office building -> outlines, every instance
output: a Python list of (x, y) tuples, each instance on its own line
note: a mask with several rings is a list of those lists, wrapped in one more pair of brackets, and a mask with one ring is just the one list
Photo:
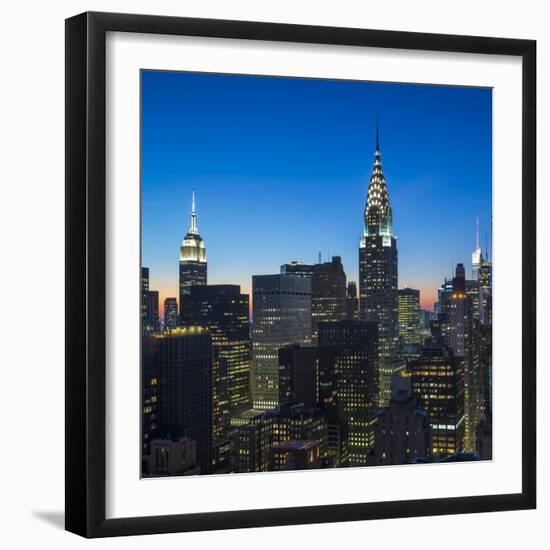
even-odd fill
[(282, 264), (280, 268), (280, 273), (284, 275), (295, 275), (311, 279), (313, 274), (314, 264), (309, 264), (296, 261), (293, 261), (289, 263)]
[(272, 446), (271, 453), (270, 470), (277, 471), (315, 469), (321, 467), (321, 454), (318, 442), (305, 440), (291, 440), (278, 443)]
[(401, 344), (422, 344), (420, 310), (420, 294), (419, 290), (408, 288), (398, 290), (397, 304), (398, 306), (398, 331)]
[(418, 406), (416, 398), (412, 394), (411, 382), (410, 377), (394, 376), (392, 383), (392, 396), (388, 407), (380, 409), (377, 413), (377, 422), (375, 428), (375, 442), (372, 465), (408, 464), (414, 461), (429, 461), (431, 454), (431, 429), (427, 413)]
[(345, 320), (347, 315), (347, 306), (346, 301), (347, 297), (346, 278), (340, 256), (333, 256), (330, 262), (321, 263), (313, 265), (313, 273), (311, 281), (311, 293), (312, 335), (313, 341), (317, 341), (318, 327), (319, 323)]
[[(378, 324), (373, 322), (351, 321), (341, 321), (319, 324), (319, 367), (320, 405), (327, 410), (333, 440), (335, 430), (339, 435), (335, 438), (339, 441), (345, 437), (345, 450), (349, 466), (363, 466), (368, 464), (369, 451), (374, 447), (374, 427), (378, 405), (379, 378), (378, 367)], [(342, 447), (338, 449), (330, 449), (331, 453), (342, 453)]]
[(168, 332), (178, 327), (179, 325), (179, 320), (177, 299), (174, 297), (169, 297), (164, 299), (164, 330)]
[(261, 409), (269, 409), (279, 404), (279, 349), (292, 344), (308, 344), (311, 340), (311, 279), (295, 275), (278, 275), (255, 275), (252, 279), (253, 295), (252, 362), (252, 389), (253, 407)]
[(212, 465), (212, 338), (206, 330), (200, 327), (177, 328), (169, 334), (155, 336), (147, 339), (147, 353), (143, 354), (144, 369), (155, 373), (157, 425), (155, 437), (161, 439), (170, 439), (187, 438), (196, 443), (197, 459), (201, 474), (211, 473)]
[(186, 304), (181, 321), (183, 326), (199, 326), (207, 329), (211, 336), (214, 353), (213, 358), (213, 429), (215, 438), (225, 437), (231, 415), (237, 408), (250, 405), (250, 386), (249, 382), (251, 353), (250, 347), (249, 296), (241, 293), (239, 285), (204, 285), (191, 287), (186, 298)]
[(418, 406), (427, 413), (432, 433), (432, 445), (431, 454), (434, 459), (441, 458), (464, 451), (465, 420), (464, 362), (463, 358), (454, 356), (449, 349), (432, 347), (425, 347), (421, 358), (411, 364), (409, 372), (411, 376), (412, 392), (417, 401)]

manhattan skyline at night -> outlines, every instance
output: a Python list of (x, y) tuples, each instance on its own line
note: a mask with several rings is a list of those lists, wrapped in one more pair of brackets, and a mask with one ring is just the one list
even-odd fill
[(178, 249), (188, 228), (192, 191), (196, 194), (199, 230), (208, 250), (208, 283), (239, 284), (244, 293), (251, 294), (251, 275), (278, 273), (280, 265), (294, 260), (316, 264), (320, 252), (323, 262), (340, 255), (348, 280), (358, 279), (357, 246), (362, 233), (361, 217), (372, 168), (376, 122), (378, 118), (384, 170), (395, 215), (394, 230), (399, 246), (399, 286), (419, 289), (422, 308), (432, 310), (442, 279), (452, 277), (456, 263), (468, 264), (474, 244), (477, 218), (481, 245), (491, 250), (491, 89), (265, 77), (143, 71), (142, 76), (142, 264), (150, 267), (150, 287), (158, 290), (161, 313), (165, 298), (178, 296)]
[(142, 477), (181, 476), (492, 460), (492, 257), (489, 239), (491, 223), (491, 95), (490, 90), (319, 80), (145, 72), (142, 85), (141, 470)]

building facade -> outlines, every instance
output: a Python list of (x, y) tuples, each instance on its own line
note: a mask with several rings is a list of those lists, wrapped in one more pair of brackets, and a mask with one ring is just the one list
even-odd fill
[(346, 301), (347, 296), (346, 277), (341, 260), (340, 256), (333, 256), (330, 262), (319, 263), (313, 266), (313, 273), (311, 281), (312, 309), (312, 340), (317, 342), (318, 328), (319, 323), (326, 322), (338, 321), (346, 319), (347, 314)]
[(169, 297), (164, 299), (164, 330), (168, 332), (178, 327), (179, 325), (179, 320), (177, 299), (174, 297)]
[(398, 338), (397, 295), (398, 283), (398, 265), (397, 242), (393, 230), (392, 210), (389, 197), (387, 184), (382, 169), (378, 132), (377, 128), (375, 160), (369, 185), (364, 212), (364, 229), (359, 248), (359, 274), (360, 320), (377, 322), (379, 326), (379, 345), (380, 363), (379, 368), (380, 406), (385, 406), (389, 401), (391, 390), (391, 378), (394, 371), (393, 359), (396, 350)]
[(421, 357), (416, 361), (412, 362), (409, 371), (411, 376), (412, 392), (420, 408), (427, 413), (432, 433), (432, 445), (431, 454), (434, 459), (442, 458), (464, 451), (465, 431), (465, 399), (464, 360), (459, 357), (455, 357), (449, 349), (437, 347), (425, 347)]
[(296, 275), (256, 275), (252, 277), (253, 295), (252, 361), (252, 395), (254, 408), (267, 409), (279, 405), (279, 349), (292, 344), (308, 344), (311, 340), (311, 279)]
[(156, 426), (155, 437), (159, 439), (170, 439), (187, 438), (196, 443), (197, 459), (201, 474), (210, 474), (212, 467), (212, 337), (205, 329), (198, 327), (178, 328), (168, 335), (155, 336), (147, 339), (147, 353), (143, 354), (144, 369), (155, 373), (154, 379), (149, 381), (156, 387)]
[(345, 443), (345, 448), (330, 449), (331, 454), (340, 453), (343, 462), (342, 453), (349, 466), (367, 466), (369, 458), (369, 454), (374, 445), (374, 428), (379, 399), (378, 344), (378, 324), (373, 322), (351, 321), (340, 321), (319, 324), (319, 358), (320, 398), (321, 404), (325, 410), (331, 427), (331, 438)]
[(250, 405), (250, 373), (251, 351), (250, 347), (249, 296), (241, 293), (239, 285), (204, 285), (191, 287), (186, 299), (186, 304), (181, 322), (183, 326), (199, 326), (207, 329), (211, 336), (213, 348), (213, 427), (214, 437), (226, 437), (230, 416), (236, 409)]
[(422, 343), (420, 308), (420, 294), (419, 290), (408, 288), (398, 290), (397, 304), (398, 310), (398, 331), (401, 344), (418, 344)]

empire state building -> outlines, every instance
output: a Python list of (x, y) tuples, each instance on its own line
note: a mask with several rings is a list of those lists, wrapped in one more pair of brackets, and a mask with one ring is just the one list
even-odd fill
[(378, 126), (376, 132), (376, 148), (374, 165), (369, 185), (364, 212), (364, 232), (360, 242), (359, 257), (360, 320), (378, 322), (379, 332), (379, 406), (387, 406), (391, 392), (391, 381), (398, 334), (398, 310), (397, 306), (398, 272), (398, 259), (396, 238), (393, 233), (392, 210), (389, 197), (387, 184), (382, 169), (378, 131)]
[(184, 318), (182, 314), (184, 305), (185, 298), (189, 295), (191, 286), (203, 285), (207, 285), (207, 264), (205, 244), (198, 231), (196, 210), (195, 205), (195, 196), (193, 191), (192, 198), (192, 212), (191, 212), (189, 229), (183, 240), (180, 250), (179, 271), (179, 280), (180, 318)]

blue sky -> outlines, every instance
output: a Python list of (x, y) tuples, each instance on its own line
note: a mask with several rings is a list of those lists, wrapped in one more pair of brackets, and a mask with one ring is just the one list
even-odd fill
[(166, 296), (177, 296), (179, 248), (188, 227), (192, 189), (196, 194), (199, 230), (207, 246), (209, 283), (239, 283), (249, 293), (252, 274), (278, 273), (280, 264), (292, 260), (315, 262), (320, 251), (324, 262), (329, 255), (341, 255), (349, 280), (357, 280), (359, 239), (363, 228), (363, 209), (374, 158), (376, 121), (378, 117), (383, 170), (388, 184), (399, 254), (399, 287), (409, 286), (421, 289), (421, 301), (426, 308), (434, 302), (437, 288), (456, 262), (463, 262), (469, 274), (478, 215), (483, 247), (486, 233), (491, 248), (492, 140), (492, 93), (490, 89), (274, 77), (143, 71), (142, 76), (142, 263), (150, 268), (150, 287), (160, 291), (161, 302)]

